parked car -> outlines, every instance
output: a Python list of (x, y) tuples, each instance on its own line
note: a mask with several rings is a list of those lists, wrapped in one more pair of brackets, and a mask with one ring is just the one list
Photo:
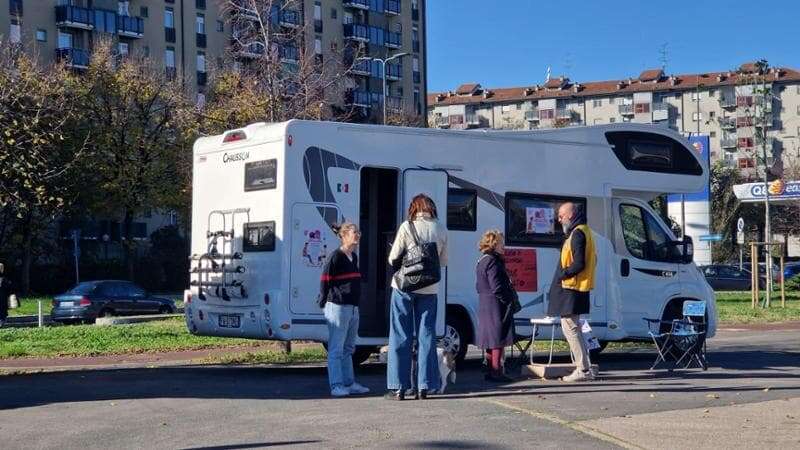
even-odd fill
[[(772, 263), (773, 283), (777, 284), (781, 282), (782, 277), (779, 265)], [(766, 279), (766, 263), (762, 261), (763, 262), (759, 262), (759, 274), (761, 278)], [(749, 272), (751, 265), (750, 260), (746, 259), (743, 262), (744, 271), (745, 270)], [(738, 268), (738, 260), (732, 262), (729, 264)]]
[(784, 277), (787, 281), (793, 277), (800, 275), (800, 262), (793, 263), (789, 263), (784, 265)]
[(174, 301), (149, 295), (144, 289), (129, 281), (101, 280), (80, 283), (65, 293), (54, 297), (52, 304), (51, 317), (53, 321), (66, 323), (75, 322), (92, 322), (97, 318), (118, 315), (166, 314), (176, 312)]
[[(747, 270), (740, 270), (738, 265), (710, 265), (698, 267), (704, 275), (710, 286), (715, 290), (751, 290), (751, 273)], [(760, 281), (759, 286), (762, 287), (766, 285), (764, 276), (759, 276)]]

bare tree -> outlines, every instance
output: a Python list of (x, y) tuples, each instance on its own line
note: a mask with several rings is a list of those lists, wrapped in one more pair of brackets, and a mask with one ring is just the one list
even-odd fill
[[(221, 8), (232, 31), (232, 44), (227, 55), (226, 69), (219, 69), (209, 91), (206, 116), (211, 122), (204, 131), (209, 132), (244, 125), (242, 119), (275, 122), (293, 118), (346, 120), (350, 115), (350, 111), (338, 107), (350, 81), (348, 75), (356, 60), (352, 58), (346, 62), (342, 55), (352, 49), (331, 49), (332, 58), (325, 58), (319, 49), (315, 49), (314, 42), (305, 41), (307, 28), (315, 25), (303, 19), (301, 0), (221, 0)], [(232, 109), (225, 104), (245, 107), (245, 111)]]

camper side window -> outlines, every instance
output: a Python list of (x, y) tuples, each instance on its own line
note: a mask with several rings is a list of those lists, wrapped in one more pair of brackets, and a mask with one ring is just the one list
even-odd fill
[(509, 245), (539, 247), (559, 247), (563, 242), (564, 234), (557, 218), (558, 209), (563, 203), (570, 202), (575, 203), (586, 212), (586, 198), (580, 198), (514, 193), (506, 193), (506, 243)]
[(477, 231), (477, 191), (468, 189), (449, 188), (448, 192), (447, 217), (447, 226), (449, 230), (472, 231)]

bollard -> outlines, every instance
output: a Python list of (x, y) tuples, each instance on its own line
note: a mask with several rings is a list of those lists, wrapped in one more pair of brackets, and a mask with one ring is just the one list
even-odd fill
[(38, 327), (43, 327), (43, 318), (42, 301), (40, 298), (38, 301)]

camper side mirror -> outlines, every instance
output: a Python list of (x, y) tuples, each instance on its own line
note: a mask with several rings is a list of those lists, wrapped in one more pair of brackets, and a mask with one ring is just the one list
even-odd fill
[(694, 251), (692, 238), (689, 236), (684, 236), (682, 240), (674, 242), (677, 252), (676, 258), (679, 260), (675, 262), (683, 264), (688, 264), (693, 262), (693, 255)]

